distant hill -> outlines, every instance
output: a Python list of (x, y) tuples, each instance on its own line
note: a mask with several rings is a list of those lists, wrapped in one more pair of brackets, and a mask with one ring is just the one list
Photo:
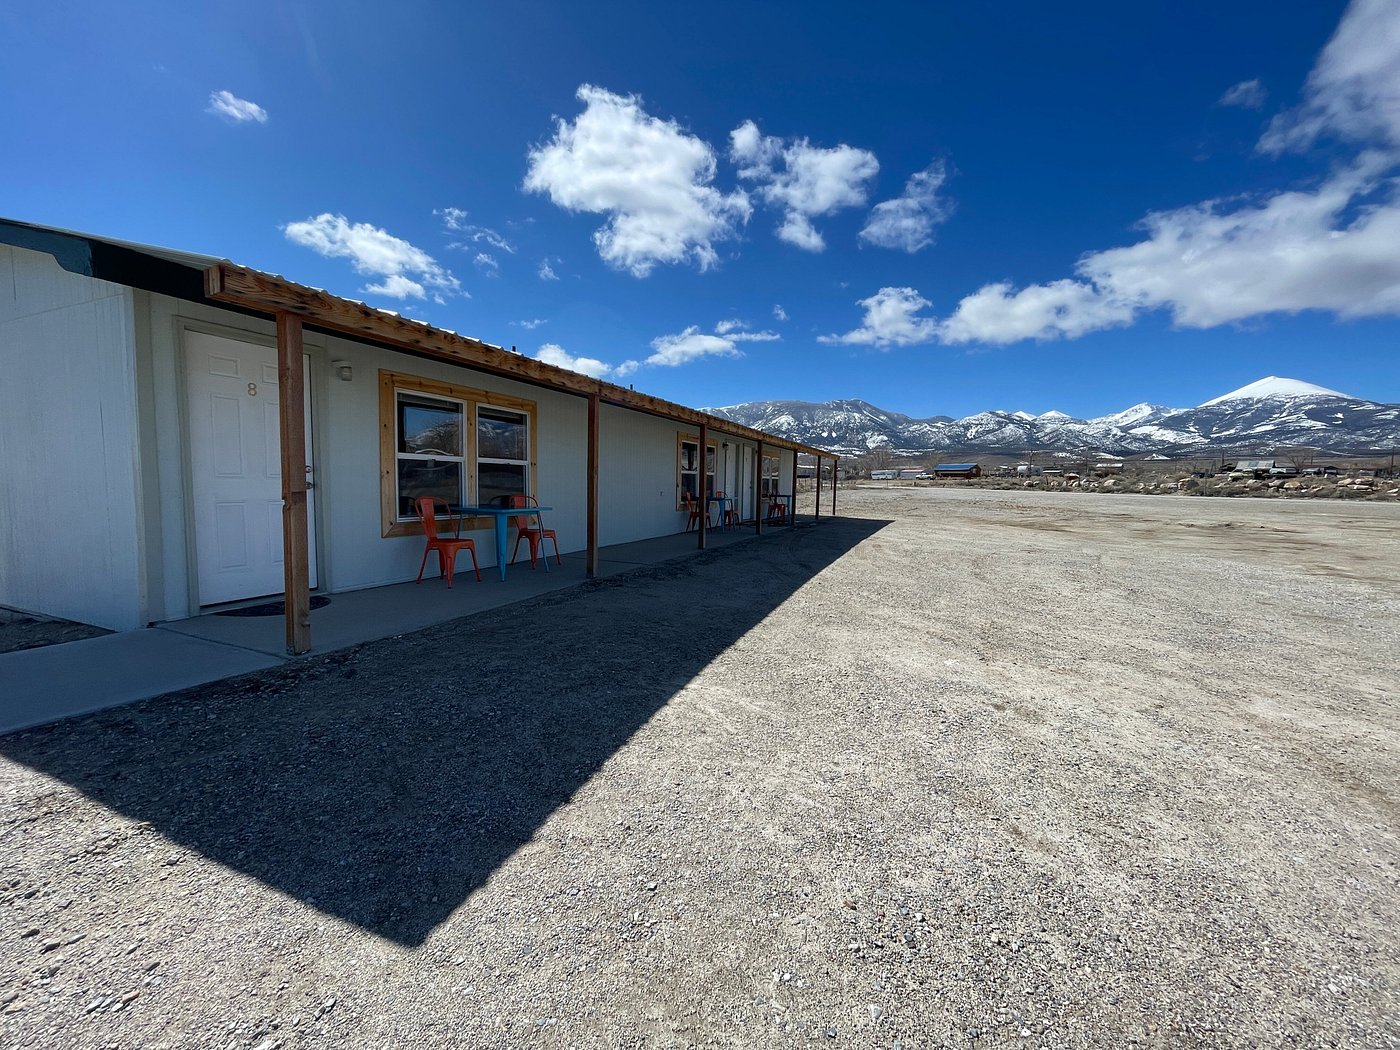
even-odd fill
[(1035, 450), (1082, 452), (1086, 450), (1126, 456), (1144, 454), (1181, 455), (1218, 450), (1271, 451), (1279, 447), (1308, 446), (1335, 453), (1365, 453), (1400, 447), (1400, 405), (1367, 401), (1298, 380), (1268, 377), (1192, 408), (1174, 408), (1141, 403), (1114, 414), (1087, 420), (1052, 411), (1038, 415), (1021, 412), (989, 411), (957, 419), (942, 415), (920, 419), (881, 409), (860, 399), (824, 402), (770, 401), (707, 409), (712, 414), (848, 456), (881, 448), (900, 454), (969, 452), (1020, 454)]

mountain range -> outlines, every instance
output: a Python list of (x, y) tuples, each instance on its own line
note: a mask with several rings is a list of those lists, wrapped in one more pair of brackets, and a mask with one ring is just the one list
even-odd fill
[(988, 411), (958, 419), (940, 415), (922, 419), (887, 411), (859, 399), (815, 403), (798, 401), (763, 401), (705, 410), (711, 414), (844, 455), (856, 455), (882, 449), (897, 455), (976, 453), (1024, 454), (1032, 451), (1097, 452), (1117, 456), (1153, 454), (1172, 457), (1210, 452), (1267, 453), (1281, 448), (1305, 446), (1326, 452), (1352, 454), (1388, 451), (1400, 445), (1400, 405), (1368, 401), (1302, 381), (1270, 376), (1191, 408), (1175, 408), (1141, 403), (1114, 414), (1083, 420), (1055, 411), (1035, 415), (1024, 412)]

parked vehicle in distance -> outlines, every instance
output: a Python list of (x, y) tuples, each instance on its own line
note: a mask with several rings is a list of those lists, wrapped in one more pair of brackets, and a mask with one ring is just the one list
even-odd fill
[(1299, 473), (1297, 466), (1275, 466), (1269, 469), (1268, 473), (1270, 477), (1297, 477)]

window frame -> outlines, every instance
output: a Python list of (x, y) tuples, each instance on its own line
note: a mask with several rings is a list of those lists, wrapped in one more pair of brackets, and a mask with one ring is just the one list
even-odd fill
[[(381, 369), (379, 375), (380, 472), (381, 490), (381, 533), (384, 538), (422, 535), (421, 521), (417, 516), (401, 517), (398, 513), (399, 494), (398, 489), (398, 393), (440, 398), (461, 403), (465, 412), (462, 453), (464, 498), (470, 502), (477, 498), (478, 460), (477, 407), (488, 406), (521, 413), (525, 418), (527, 433), (527, 455), (525, 477), (527, 492), (532, 492), (538, 468), (537, 454), (538, 424), (536, 403), (497, 392)], [(474, 517), (463, 520), (463, 531), (493, 528), (491, 518)]]
[[(685, 510), (683, 499), (684, 490), (682, 480), (684, 475), (695, 473), (697, 482), (697, 493), (699, 471), (686, 471), (682, 469), (682, 460), (683, 446), (687, 444), (696, 445), (698, 456), (699, 442), (699, 433), (677, 432), (676, 445), (676, 510)], [(715, 475), (718, 464), (718, 444), (707, 440), (706, 445), (709, 454), (705, 465), (710, 468), (705, 472), (708, 482), (707, 493), (712, 495), (715, 490)]]
[[(781, 454), (774, 454), (764, 453), (761, 458), (759, 475), (760, 479), (760, 498), (766, 498), (779, 494), (781, 487)], [(772, 466), (772, 473), (768, 473), (768, 465), (771, 460)]]

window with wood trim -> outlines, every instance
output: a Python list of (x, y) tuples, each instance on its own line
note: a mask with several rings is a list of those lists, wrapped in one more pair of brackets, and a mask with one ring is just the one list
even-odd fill
[[(383, 536), (419, 534), (421, 530), (414, 501), (423, 496), (437, 496), (451, 505), (483, 505), (506, 502), (510, 495), (531, 493), (536, 444), (536, 404), (505, 395), (382, 370), (380, 376), (381, 515)], [(469, 519), (468, 528), (486, 527), (491, 521)]]
[(780, 469), (781, 457), (777, 455), (769, 455), (765, 454), (762, 459), (760, 482), (760, 496), (765, 497), (776, 495), (780, 492)]
[[(698, 490), (699, 446), (698, 435), (677, 434), (677, 508), (681, 509), (686, 493), (692, 498), (696, 497)], [(715, 491), (716, 446), (712, 443), (707, 443), (706, 468), (706, 488), (707, 496)]]

